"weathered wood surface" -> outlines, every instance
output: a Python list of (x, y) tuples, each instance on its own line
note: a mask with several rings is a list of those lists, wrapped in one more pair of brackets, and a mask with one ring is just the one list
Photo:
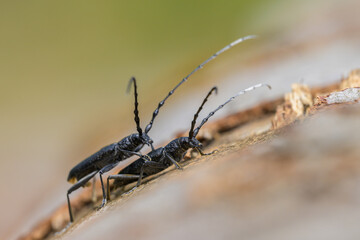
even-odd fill
[[(313, 89), (297, 84), (293, 86), (293, 91), (286, 95), (284, 99), (262, 104), (253, 108), (217, 121), (205, 127), (200, 136), (210, 144), (205, 150), (210, 151), (216, 148), (220, 152), (208, 157), (197, 157), (183, 162), (184, 172), (170, 168), (156, 176), (148, 178), (145, 184), (129, 194), (123, 194), (119, 191), (115, 192), (117, 197), (104, 208), (98, 211), (92, 208), (90, 191), (86, 191), (73, 201), (78, 217), (75, 223), (65, 231), (53, 235), (65, 226), (68, 220), (66, 205), (57, 210), (50, 218), (41, 223), (28, 235), (23, 239), (40, 239), (45, 236), (56, 239), (113, 239), (115, 236), (128, 239), (312, 239), (352, 239), (360, 237), (357, 223), (360, 218), (359, 203), (360, 149), (358, 148), (360, 137), (358, 125), (360, 116), (360, 108), (352, 96), (345, 102), (328, 104), (327, 100), (330, 94), (342, 94), (344, 88), (358, 90), (360, 71), (352, 71), (349, 77), (330, 87)], [(230, 129), (224, 132), (224, 124), (227, 118), (232, 120)], [(252, 116), (245, 122), (243, 114)], [(130, 189), (134, 185), (129, 185), (126, 190)]]
[[(346, 74), (352, 69), (359, 67), (360, 48), (358, 43), (360, 38), (360, 22), (355, 20), (358, 14), (359, 2), (350, 0), (345, 2), (327, 1), (314, 7), (315, 2), (311, 2), (311, 7), (298, 17), (298, 22), (281, 31), (277, 28), (269, 27), (267, 35), (261, 35), (255, 47), (247, 50), (247, 54), (241, 60), (237, 59), (229, 61), (225, 64), (216, 65), (217, 71), (209, 72), (212, 77), (203, 81), (201, 87), (207, 89), (216, 84), (220, 87), (219, 95), (227, 96), (233, 92), (235, 86), (245, 87), (261, 81), (270, 83), (274, 90), (266, 95), (256, 92), (250, 97), (231, 106), (232, 110), (257, 105), (265, 96), (269, 101), (264, 103), (267, 107), (250, 108), (246, 111), (241, 111), (229, 117), (221, 119), (216, 123), (209, 123), (204, 130), (201, 137), (209, 142), (215, 138), (208, 150), (220, 146), (232, 151), (252, 151), (245, 146), (261, 141), (275, 141), (269, 131), (266, 135), (261, 135), (276, 124), (285, 126), (297, 118), (289, 105), (281, 105), (284, 101), (283, 94), (289, 91), (292, 83), (304, 82), (311, 86), (321, 86), (320, 103), (329, 92), (341, 90), (337, 82), (342, 74)], [(149, 229), (154, 224), (167, 226), (169, 218), (162, 218), (164, 212), (175, 215), (177, 207), (160, 209), (153, 208), (153, 219), (149, 220), (148, 210), (143, 212), (144, 208), (151, 207), (158, 192), (169, 197), (178, 189), (172, 187), (172, 179), (180, 176), (185, 185), (188, 172), (196, 172), (197, 176), (207, 176), (206, 170), (200, 170), (222, 160), (206, 159), (192, 159), (184, 172), (172, 171), (151, 182), (135, 193), (117, 200), (100, 212), (93, 212), (90, 197), (90, 189), (85, 189), (77, 196), (72, 196), (75, 208), (79, 210), (77, 217), (86, 216), (61, 236), (65, 238), (82, 239), (90, 235), (95, 239), (100, 234), (112, 238), (117, 234), (119, 238), (146, 237), (152, 238), (166, 236), (165, 229), (170, 234), (176, 230), (155, 228), (152, 234)], [(20, 235), (27, 239), (40, 239), (61, 229), (68, 220), (66, 204), (57, 208), (59, 203), (65, 203), (65, 193), (68, 186), (65, 181), (67, 169), (52, 173), (46, 166), (53, 165), (49, 160), (49, 165), (30, 170), (24, 164), (23, 168), (35, 175), (42, 173), (41, 181), (47, 179), (47, 188), (40, 189), (34, 182), (31, 189), (18, 189), (25, 180), (20, 176), (15, 178), (12, 171), (2, 175), (3, 179), (12, 179), (12, 186), (6, 181), (2, 181), (4, 186), (9, 186), (4, 191), (12, 196), (21, 196), (10, 201), (3, 197), (3, 205), (7, 206), (3, 211), (1, 239), (14, 239)], [(272, 219), (278, 212), (274, 211), (273, 215), (265, 215), (259, 202), (254, 194), (244, 208), (254, 210), (241, 213), (250, 219), (247, 223), (245, 217), (238, 220), (249, 226), (249, 230), (243, 231), (241, 236), (254, 239), (265, 239), (264, 235), (245, 235), (245, 232), (255, 231), (268, 233), (269, 238), (286, 233), (297, 234), (296, 228), (311, 235), (315, 239), (319, 239), (311, 227), (313, 220), (299, 217), (309, 224), (302, 229), (300, 222), (280, 229), (281, 221), (272, 226)], [(179, 112), (184, 113), (188, 112), (189, 102), (193, 92), (187, 91), (179, 102), (166, 110), (167, 116), (158, 120), (157, 125), (166, 125), (170, 131), (178, 128), (179, 121), (184, 121), (191, 117), (185, 115), (175, 121), (169, 121), (171, 115), (179, 117)], [(189, 214), (183, 222), (177, 221), (176, 231), (191, 231), (186, 226), (194, 224), (190, 219), (196, 218), (198, 212), (194, 210), (195, 216)], [(321, 226), (321, 220), (315, 221), (330, 234), (340, 225), (335, 221)], [(348, 232), (345, 228), (354, 224), (338, 210), (339, 219), (343, 219), (343, 233)], [(152, 135), (166, 140), (171, 134), (154, 129)], [(273, 121), (272, 115), (279, 105), (280, 110), (276, 113), (290, 122)], [(140, 219), (142, 215), (148, 221), (148, 225), (135, 225), (135, 218)], [(250, 224), (263, 215), (267, 216), (262, 225)], [(342, 127), (340, 123), (335, 126), (321, 125), (328, 131)], [(349, 231), (348, 235), (343, 234), (342, 238), (355, 239), (356, 233)], [(313, 109), (305, 108), (309, 115), (318, 110), (316, 104)], [(323, 212), (332, 210), (333, 205), (326, 203)], [(292, 142), (289, 136), (282, 132), (280, 138)], [(66, 159), (68, 152), (67, 148), (58, 159)], [(309, 88), (315, 97), (319, 89)], [(267, 204), (277, 206), (275, 200), (269, 200)], [(315, 142), (310, 150), (318, 148), (319, 143)], [(253, 149), (260, 151), (265, 148), (257, 145)], [(286, 235), (286, 239), (295, 239), (293, 235)], [(229, 223), (223, 232), (234, 226)], [(227, 66), (224, 73), (224, 66), (230, 62), (233, 66)], [(229, 166), (237, 166), (234, 162), (229, 161)], [(260, 137), (247, 139), (259, 133)], [(350, 137), (356, 134), (356, 124), (354, 130)], [(248, 153), (237, 153), (242, 157)], [(304, 235), (296, 235), (303, 238), (309, 238)], [(286, 195), (287, 188), (282, 189), (286, 192), (280, 194)], [(354, 215), (357, 209), (353, 204)], [(334, 219), (332, 214), (327, 220)], [(131, 216), (134, 211), (138, 216)], [(274, 229), (274, 236), (269, 233)], [(321, 106), (322, 111), (328, 109)], [(237, 55), (243, 55), (243, 50)], [(329, 199), (337, 198), (331, 195)], [(265, 200), (271, 197), (266, 195)], [(221, 153), (218, 158), (225, 155)], [(203, 179), (210, 182), (207, 177)], [(314, 212), (319, 211), (313, 207)], [(90, 138), (95, 141), (102, 141)], [(245, 193), (244, 198), (248, 199)]]

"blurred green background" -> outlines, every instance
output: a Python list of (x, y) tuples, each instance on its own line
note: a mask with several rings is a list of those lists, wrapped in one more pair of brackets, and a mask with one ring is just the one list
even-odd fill
[[(133, 122), (133, 97), (125, 94), (125, 90), (129, 77), (134, 76), (138, 78), (142, 119), (147, 118), (160, 99), (177, 82), (208, 56), (235, 39), (250, 34), (260, 34), (264, 38), (269, 21), (282, 22), (278, 15), (268, 15), (279, 7), (284, 8), (287, 1), (243, 1), (60, 1), (2, 1), (0, 9), (1, 52), (0, 59), (1, 154), (0, 165), (4, 175), (15, 170), (19, 172), (18, 165), (27, 162), (26, 168), (33, 166), (41, 172), (52, 171), (45, 166), (50, 163), (68, 168), (78, 157), (65, 158), (59, 163), (53, 156), (59, 153), (59, 147), (71, 155), (80, 150), (82, 158), (89, 150), (118, 139), (120, 132), (132, 132)], [(207, 79), (200, 74), (190, 87), (198, 86)], [(181, 99), (181, 92), (174, 98)], [(239, 55), (239, 50), (233, 53)]]
[(167, 89), (214, 50), (241, 36), (249, 34), (260, 34), (263, 38), (266, 25), (255, 25), (261, 21), (265, 23), (278, 20), (272, 15), (270, 19), (266, 19), (268, 11), (274, 11), (276, 6), (281, 2), (283, 8), (287, 1), (246, 1), (241, 1), (122, 1), (15, 1), (3, 2), (0, 9), (1, 49), (0, 65), (1, 81), (0, 105), (2, 109), (12, 114), (21, 109), (31, 114), (35, 111), (41, 111), (55, 109), (66, 109), (75, 105), (91, 109), (95, 105), (109, 104), (118, 107), (124, 98), (124, 88), (130, 76), (134, 75), (139, 79), (142, 96), (148, 101), (151, 96), (145, 89), (155, 85), (161, 89)]
[[(1, 219), (0, 236), (16, 229), (16, 225), (25, 224), (25, 229), (65, 201), (65, 193), (69, 186), (66, 182), (67, 173), (73, 165), (105, 145), (115, 141), (134, 130), (133, 115), (133, 96), (124, 93), (130, 76), (137, 76), (139, 86), (141, 119), (147, 122), (158, 101), (182, 78), (200, 63), (216, 51), (237, 38), (251, 34), (260, 35), (256, 44), (275, 38), (295, 21), (299, 22), (304, 13), (317, 15), (314, 1), (257, 0), (219, 1), (208, 0), (192, 1), (0, 1), (0, 106), (1, 110), (0, 125), (0, 188), (12, 199), (2, 199), (1, 206), (10, 205), (9, 209), (5, 209)], [(211, 74), (199, 73), (166, 104), (171, 109), (171, 101), (179, 101), (184, 93), (209, 80)], [(237, 63), (240, 54), (247, 52), (241, 47), (223, 55), (227, 63)], [(212, 81), (221, 83), (221, 78), (217, 74)], [(256, 51), (256, 45), (251, 42), (246, 44)], [(226, 66), (220, 71), (227, 72)]]

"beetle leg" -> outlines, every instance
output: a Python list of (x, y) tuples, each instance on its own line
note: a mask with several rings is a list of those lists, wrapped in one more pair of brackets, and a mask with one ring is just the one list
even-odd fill
[(115, 164), (110, 164), (102, 168), (99, 172), (100, 179), (102, 190), (103, 196), (102, 205), (99, 207), (102, 208), (106, 203), (106, 194), (103, 182), (102, 175), (107, 172), (114, 168), (118, 163), (113, 163)]
[(177, 161), (169, 154), (164, 151), (165, 156), (175, 165), (177, 169), (183, 170), (183, 169)]
[(103, 194), (103, 198), (102, 203), (100, 207), (101, 209), (106, 203), (106, 195), (105, 191), (102, 177), (102, 173), (99, 173), (101, 184)]
[(148, 155), (144, 155), (137, 153), (139, 152), (130, 151), (123, 149), (118, 148), (117, 150), (121, 151), (121, 152), (129, 154), (138, 156), (143, 159), (147, 161), (151, 161), (151, 159)]
[(94, 175), (92, 185), (92, 202), (95, 203), (96, 203), (97, 199), (96, 192), (96, 178)]
[(158, 162), (149, 161), (147, 162), (146, 162), (142, 165), (139, 177), (138, 176), (138, 181), (135, 188), (141, 185), (142, 180), (144, 172), (147, 172), (144, 170), (152, 168), (153, 169), (158, 169), (162, 170), (167, 168), (168, 167)]
[(133, 179), (135, 180), (139, 178), (139, 175), (125, 174), (119, 174), (115, 175), (112, 175), (108, 176), (107, 181), (107, 200), (110, 201), (110, 186), (109, 181), (112, 179)]
[(144, 144), (139, 145), (137, 148), (135, 148), (134, 152), (138, 152), (143, 148)]
[(70, 194), (74, 191), (83, 186), (93, 177), (97, 174), (98, 171), (94, 171), (94, 172), (86, 176), (72, 186), (70, 188), (67, 192), (67, 198), (69, 213), (70, 218), (70, 222), (73, 222), (73, 217), (72, 210), (70, 202), (69, 194)]
[(219, 151), (217, 149), (209, 153), (205, 153), (199, 148), (195, 148), (200, 154), (200, 155), (204, 156), (208, 156), (213, 154)]

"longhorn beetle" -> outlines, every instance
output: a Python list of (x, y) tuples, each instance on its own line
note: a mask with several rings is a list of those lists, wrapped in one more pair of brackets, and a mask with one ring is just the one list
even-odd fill
[(132, 134), (120, 140), (119, 142), (108, 145), (84, 160), (77, 165), (69, 172), (68, 181), (74, 185), (67, 191), (67, 199), (70, 218), (70, 222), (73, 222), (73, 216), (69, 196), (69, 194), (81, 187), (85, 186), (88, 181), (98, 173), (99, 173), (102, 190), (103, 194), (102, 207), (106, 204), (106, 196), (103, 182), (102, 175), (115, 167), (119, 162), (135, 155), (142, 157), (140, 158), (149, 157), (136, 153), (141, 150), (145, 143), (150, 146), (154, 152), (152, 139), (148, 136), (148, 132), (151, 130), (154, 121), (159, 112), (160, 108), (164, 105), (165, 101), (171, 96), (178, 87), (188, 80), (189, 77), (200, 69), (206, 64), (217, 57), (219, 55), (239, 43), (249, 39), (255, 38), (255, 36), (246, 36), (236, 40), (223, 48), (206, 60), (197, 67), (174, 87), (163, 100), (159, 102), (158, 106), (153, 113), (152, 118), (146, 127), (144, 133), (140, 126), (137, 96), (138, 98), (136, 82), (135, 78), (131, 78), (129, 83), (128, 90), (132, 82), (134, 86), (135, 104), (135, 108), (134, 112), (136, 125), (138, 133)]
[(99, 173), (103, 194), (103, 199), (101, 207), (106, 203), (106, 196), (102, 178), (102, 174), (106, 173), (116, 166), (121, 161), (134, 155), (142, 157), (142, 155), (138, 153), (145, 143), (153, 148), (152, 139), (147, 134), (147, 132), (143, 132), (140, 126), (140, 122), (138, 109), (137, 90), (136, 80), (133, 76), (129, 81), (128, 90), (129, 92), (132, 82), (134, 86), (135, 106), (135, 110), (134, 110), (136, 126), (138, 132), (130, 135), (117, 142), (104, 147), (72, 168), (69, 173), (67, 180), (74, 184), (67, 192), (67, 198), (70, 220), (70, 222), (73, 222), (73, 216), (69, 196), (70, 193), (81, 187), (85, 186), (88, 181), (98, 173)]
[(202, 126), (220, 109), (240, 95), (244, 94), (257, 88), (265, 86), (271, 89), (271, 86), (266, 84), (257, 84), (239, 92), (234, 96), (230, 98), (224, 103), (219, 106), (206, 117), (202, 121), (200, 125), (195, 129), (196, 120), (203, 106), (213, 91), (217, 92), (217, 88), (213, 87), (209, 92), (203, 101), (198, 110), (195, 114), (191, 124), (188, 137), (182, 137), (174, 139), (164, 147), (161, 147), (147, 154), (152, 161), (148, 161), (143, 158), (137, 160), (122, 170), (116, 175), (110, 175), (107, 179), (107, 195), (109, 201), (110, 199), (110, 192), (109, 179), (115, 179), (114, 186), (123, 186), (131, 182), (137, 181), (136, 187), (141, 184), (142, 178), (160, 172), (173, 164), (179, 169), (182, 169), (178, 162), (182, 160), (184, 156), (189, 149), (195, 149), (202, 155), (212, 155), (216, 150), (207, 154), (201, 151), (202, 145), (196, 138), (197, 135)]

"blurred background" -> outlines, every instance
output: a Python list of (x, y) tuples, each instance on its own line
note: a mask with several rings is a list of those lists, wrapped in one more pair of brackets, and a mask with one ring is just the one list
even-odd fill
[(138, 81), (141, 123), (143, 127), (150, 119), (153, 110), (172, 87), (204, 60), (221, 48), (240, 37), (252, 34), (259, 35), (257, 39), (244, 42), (225, 53), (197, 73), (170, 98), (162, 109), (150, 133), (157, 144), (172, 138), (174, 133), (188, 128), (193, 114), (207, 90), (214, 85), (219, 86), (220, 94), (209, 103), (204, 115), (238, 90), (260, 82), (271, 84), (274, 89), (271, 93), (255, 92), (230, 105), (217, 117), (280, 95), (289, 90), (292, 82), (304, 82), (310, 85), (322, 85), (337, 81), (351, 70), (360, 66), (360, 20), (358, 14), (359, 4), (356, 0), (334, 1), (330, 0), (304, 1), (266, 0), (211, 1), (171, 1), (159, 0), (155, 1), (1, 1), (0, 6), (0, 109), (0, 183), (2, 194), (1, 200), (0, 238), (13, 238), (26, 231), (38, 221), (48, 215), (58, 206), (66, 202), (66, 192), (70, 185), (66, 182), (67, 174), (73, 166), (99, 149), (135, 131), (133, 119), (133, 95), (125, 93), (129, 78), (134, 75)]

